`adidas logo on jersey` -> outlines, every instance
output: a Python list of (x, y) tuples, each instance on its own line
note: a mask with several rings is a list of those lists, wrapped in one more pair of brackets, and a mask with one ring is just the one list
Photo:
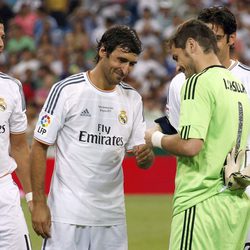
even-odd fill
[(86, 109), (82, 111), (80, 115), (83, 116), (91, 117), (91, 115), (88, 110), (87, 107)]

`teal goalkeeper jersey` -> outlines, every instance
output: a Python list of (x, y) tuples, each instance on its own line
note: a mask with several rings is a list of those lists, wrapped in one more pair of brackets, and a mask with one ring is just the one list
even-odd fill
[(178, 157), (178, 163), (176, 177), (176, 188), (174, 198), (174, 215), (220, 192), (231, 192), (227, 190), (223, 191), (224, 183), (223, 177), (221, 173), (228, 153), (235, 146), (237, 151), (242, 149), (246, 144), (250, 126), (250, 103), (243, 84), (228, 70), (221, 66), (212, 66), (207, 68), (200, 73), (188, 78), (182, 88), (181, 95), (181, 105), (179, 130), (182, 139), (198, 138), (204, 141), (203, 147), (199, 154), (193, 157)]

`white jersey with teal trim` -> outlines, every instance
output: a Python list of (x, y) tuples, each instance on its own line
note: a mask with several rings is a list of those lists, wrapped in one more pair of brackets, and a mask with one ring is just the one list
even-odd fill
[(25, 112), (26, 110), (23, 92), (22, 85), (18, 80), (0, 72), (0, 144), (1, 148), (0, 153), (0, 177), (13, 172), (17, 166), (15, 160), (9, 155), (10, 139), (10, 134), (17, 134), (24, 133), (27, 128), (27, 120)]
[(180, 111), (181, 93), (181, 89), (185, 81), (185, 74), (183, 73), (179, 73), (173, 78), (169, 86), (168, 95), (168, 101), (166, 105), (167, 114), (166, 112), (166, 114), (172, 126), (178, 131), (179, 121)]
[(91, 83), (87, 73), (79, 73), (57, 83), (53, 86), (40, 114), (34, 135), (36, 139), (46, 144), (56, 144), (55, 167), (49, 197), (49, 203), (53, 221), (82, 225), (98, 226), (124, 224), (125, 220), (125, 212), (123, 182), (123, 171), (121, 165), (126, 151), (131, 150), (135, 145), (144, 144), (145, 122), (143, 116), (143, 109), (141, 97), (132, 87), (124, 83), (119, 83), (113, 91), (103, 91), (97, 88)]

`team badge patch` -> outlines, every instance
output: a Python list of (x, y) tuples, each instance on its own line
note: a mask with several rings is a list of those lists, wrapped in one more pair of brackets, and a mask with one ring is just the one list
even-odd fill
[(126, 111), (122, 111), (124, 110), (120, 111), (120, 113), (118, 117), (119, 122), (124, 125), (125, 124), (126, 124), (128, 119), (126, 113)]
[(48, 127), (50, 125), (51, 121), (51, 120), (50, 116), (46, 114), (47, 115), (44, 115), (41, 119), (41, 126), (44, 127)]
[(7, 104), (6, 104), (4, 99), (2, 98), (0, 98), (0, 111), (5, 111), (7, 108)]

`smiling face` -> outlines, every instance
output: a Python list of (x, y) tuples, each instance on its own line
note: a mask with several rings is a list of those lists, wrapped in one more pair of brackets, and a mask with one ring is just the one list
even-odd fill
[(171, 49), (173, 57), (173, 58), (176, 62), (177, 71), (182, 72), (185, 74), (186, 78), (188, 78), (192, 76), (192, 75), (196, 73), (196, 69), (195, 68), (194, 63), (191, 57), (187, 51), (185, 47), (185, 49), (179, 48), (177, 48), (173, 45)]
[(119, 47), (114, 50), (113, 52), (108, 55), (104, 48), (102, 47), (99, 52), (100, 59), (99, 63), (103, 73), (107, 89), (112, 89), (118, 84), (126, 78), (133, 68), (135, 64), (136, 64), (138, 59), (138, 55), (133, 53), (128, 53), (126, 50)]

